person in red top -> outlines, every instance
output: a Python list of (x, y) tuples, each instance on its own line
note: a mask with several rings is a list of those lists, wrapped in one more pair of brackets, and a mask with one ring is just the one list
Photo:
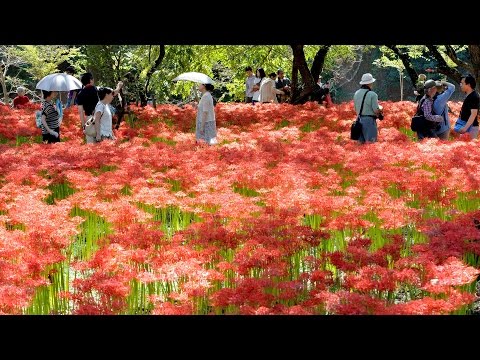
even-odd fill
[(13, 103), (13, 107), (16, 108), (21, 108), (21, 107), (29, 102), (29, 98), (26, 96), (25, 95), (25, 88), (20, 86), (20, 87), (17, 88), (17, 97), (14, 98)]

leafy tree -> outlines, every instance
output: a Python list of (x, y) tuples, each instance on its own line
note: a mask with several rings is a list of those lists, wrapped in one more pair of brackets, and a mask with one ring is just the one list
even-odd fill
[[(205, 73), (216, 80), (215, 97), (224, 101), (243, 101), (245, 93), (245, 67), (250, 66), (254, 69), (262, 66), (268, 74), (281, 68), (288, 74), (292, 74), (294, 57), (292, 47), (287, 45), (147, 45), (130, 46), (110, 45), (88, 45), (81, 48), (85, 59), (84, 70), (92, 71), (98, 84), (113, 85), (126, 74), (131, 74), (130, 84), (141, 104), (145, 105), (149, 96), (154, 96), (161, 102), (177, 101), (181, 99), (188, 99), (196, 85), (185, 81), (174, 82), (171, 80), (183, 72), (194, 71)], [(305, 61), (315, 84), (322, 70), (330, 72), (331, 76), (339, 79), (346, 74), (342, 69), (348, 68), (349, 64), (354, 62), (357, 57), (354, 48), (347, 46), (304, 46)], [(303, 77), (297, 81), (300, 87), (304, 86)]]
[(15, 54), (24, 61), (24, 63), (28, 64), (25, 69), (33, 78), (36, 82), (37, 81), (49, 74), (60, 71), (59, 66), (67, 62), (71, 62), (74, 58), (80, 55), (79, 48), (63, 45), (21, 45), (15, 48)]
[(302, 103), (310, 99), (311, 97), (318, 88), (317, 82), (320, 74), (324, 71), (331, 74), (331, 76), (337, 83), (345, 78), (355, 65), (360, 63), (357, 59), (362, 52), (362, 49), (355, 46), (335, 45), (308, 46), (296, 44), (291, 46), (293, 54), (292, 81), (292, 95), (291, 102), (295, 104)]
[(459, 83), (463, 74), (470, 73), (475, 77), (478, 83), (480, 83), (480, 45), (388, 45), (381, 47), (384, 54), (390, 58), (395, 57), (401, 61), (413, 84), (417, 83), (418, 73), (425, 71), (416, 67), (414, 61), (420, 58), (427, 62), (431, 63), (434, 71), (444, 75), (455, 82)]
[(15, 53), (15, 46), (0, 45), (0, 81), (2, 89), (4, 101), (7, 104), (9, 101), (9, 90), (7, 90), (7, 82), (11, 83), (10, 84), (10, 91), (13, 86), (12, 79), (7, 75), (10, 69), (14, 67), (19, 67), (25, 63), (25, 61)]

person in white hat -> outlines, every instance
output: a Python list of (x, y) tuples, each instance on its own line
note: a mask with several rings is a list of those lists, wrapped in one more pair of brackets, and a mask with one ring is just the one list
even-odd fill
[[(369, 73), (363, 74), (360, 82), (361, 88), (355, 92), (353, 99), (354, 101), (354, 107), (362, 125), (362, 133), (358, 140), (360, 143), (371, 142), (377, 142), (378, 132), (376, 120), (377, 118), (383, 119), (382, 107), (378, 103), (378, 95), (372, 90), (372, 84), (377, 80)], [(362, 106), (362, 101), (363, 103), (363, 109)]]

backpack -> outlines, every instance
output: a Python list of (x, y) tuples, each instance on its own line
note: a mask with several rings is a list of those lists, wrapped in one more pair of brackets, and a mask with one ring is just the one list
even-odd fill
[[(423, 104), (426, 99), (425, 95), (420, 101), (417, 107), (417, 110), (415, 114), (412, 118), (410, 127), (412, 131), (417, 132), (423, 133), (427, 133), (433, 130), (440, 128), (440, 124), (426, 119), (422, 108)], [(433, 103), (432, 106), (432, 114), (435, 114), (433, 108)], [(433, 100), (435, 103), (436, 96)]]
[(42, 126), (42, 112), (43, 111), (39, 110), (35, 112), (35, 116), (36, 124), (37, 128), (41, 128)]

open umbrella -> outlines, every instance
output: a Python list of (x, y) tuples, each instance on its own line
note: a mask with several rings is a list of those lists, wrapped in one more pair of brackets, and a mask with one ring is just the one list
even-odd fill
[(197, 83), (208, 84), (214, 84), (214, 82), (210, 77), (205, 74), (197, 72), (187, 72), (181, 74), (172, 80), (175, 81), (181, 80), (192, 81)]
[(76, 78), (68, 74), (64, 73), (57, 73), (51, 74), (46, 76), (39, 81), (36, 86), (36, 89), (44, 90), (49, 91), (68, 91), (82, 88), (82, 83)]

